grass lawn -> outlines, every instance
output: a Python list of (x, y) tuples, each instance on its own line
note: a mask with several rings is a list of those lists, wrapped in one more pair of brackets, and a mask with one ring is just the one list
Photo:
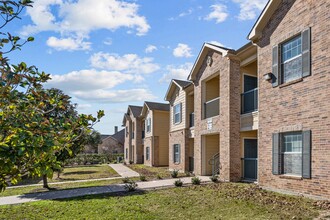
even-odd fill
[(2, 219), (311, 219), (318, 216), (321, 209), (315, 206), (315, 201), (299, 197), (292, 197), (274, 193), (258, 189), (255, 185), (250, 184), (228, 183), (221, 183), (198, 186), (194, 186), (166, 189), (155, 191), (139, 192), (116, 194), (86, 196), (77, 198), (52, 201), (44, 201), (15, 205), (0, 206), (0, 215)]
[[(115, 177), (119, 176), (110, 166), (106, 165), (92, 165), (88, 166), (70, 167), (65, 168), (63, 172), (60, 176), (60, 179), (56, 179), (57, 175), (55, 172), (53, 179), (48, 181), (51, 183), (80, 180), (91, 179), (106, 178), (111, 177)], [(95, 181), (76, 183), (70, 183), (50, 185), (51, 187), (59, 190), (66, 189), (86, 187), (93, 186), (101, 186), (118, 183), (122, 183), (122, 180), (118, 179), (119, 180), (105, 180)], [(42, 188), (42, 186), (25, 186), (27, 187), (15, 188), (7, 188), (4, 192), (0, 193), (0, 197), (23, 194), (27, 193), (42, 192), (49, 190)], [(42, 183), (42, 181), (39, 177), (39, 179), (27, 179), (18, 185), (22, 185)]]
[[(172, 173), (168, 170), (168, 167), (151, 167), (141, 164), (127, 164), (128, 167), (142, 175), (146, 176), (147, 180), (163, 179), (167, 179), (172, 178), (170, 174)], [(179, 172), (178, 177), (185, 177), (188, 176), (184, 173), (180, 173)]]

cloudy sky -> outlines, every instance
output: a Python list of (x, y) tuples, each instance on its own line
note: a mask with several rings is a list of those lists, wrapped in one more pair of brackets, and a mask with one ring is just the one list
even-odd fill
[(164, 102), (164, 98), (169, 82), (172, 78), (186, 79), (204, 42), (210, 42), (230, 48), (237, 49), (247, 43), (246, 37), (267, 1), (265, 0), (113, 0), (35, 0), (34, 7), (28, 9), (21, 14), (22, 19), (10, 25), (6, 31), (11, 31), (22, 37), (35, 36), (35, 41), (25, 46), (22, 51), (11, 54), (10, 58), (13, 63), (24, 61), (31, 65), (35, 65), (41, 70), (51, 74), (53, 79), (45, 86), (60, 88), (72, 97), (72, 101), (78, 104), (79, 113), (95, 114), (98, 109), (104, 109), (106, 116), (94, 127), (103, 134), (112, 134), (114, 125), (120, 126), (128, 104), (142, 105), (144, 100)]

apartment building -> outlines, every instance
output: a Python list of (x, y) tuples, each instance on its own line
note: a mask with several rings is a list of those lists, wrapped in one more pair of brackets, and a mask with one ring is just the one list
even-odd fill
[(169, 131), (169, 170), (178, 170), (181, 172), (192, 172), (194, 169), (194, 101), (194, 87), (192, 83), (193, 82), (173, 79), (170, 84), (164, 99), (170, 103), (170, 117), (169, 124), (170, 122)]
[(124, 115), (123, 122), (123, 126), (125, 126), (125, 131), (124, 154), (124, 159), (127, 163), (131, 162), (139, 164), (143, 163), (144, 161), (143, 141), (142, 141), (144, 137), (142, 120), (141, 113), (142, 110), (142, 106), (135, 106), (129, 105), (127, 111)]
[(279, 190), (288, 191), (330, 198), (330, 104), (329, 100), (330, 88), (330, 57), (329, 53), (330, 41), (330, 15), (329, 11), (330, 1), (291, 0), (282, 1), (270, 0), (247, 37), (257, 46), (258, 61), (259, 99), (258, 154), (259, 158), (258, 171), (258, 183), (264, 187)]
[(170, 106), (169, 104), (152, 102), (144, 102), (144, 104), (141, 112), (142, 124), (144, 125), (142, 130), (145, 135), (143, 140), (144, 150), (144, 164), (150, 166), (168, 166), (169, 162), (169, 140), (168, 136), (169, 132), (169, 116)]

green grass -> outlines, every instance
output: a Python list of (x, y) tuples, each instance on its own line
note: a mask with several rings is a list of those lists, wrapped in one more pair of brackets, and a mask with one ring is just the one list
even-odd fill
[[(119, 176), (110, 166), (106, 165), (90, 165), (92, 166), (87, 166), (71, 167), (65, 168), (59, 179), (56, 179), (57, 175), (54, 175), (53, 180), (48, 181), (51, 183), (80, 180), (104, 178), (115, 177)], [(77, 188), (95, 186), (102, 186), (111, 184), (122, 183), (121, 179), (117, 180), (104, 180), (84, 182), (74, 183), (55, 184), (51, 184), (50, 183), (50, 187), (55, 188), (58, 190)], [(0, 193), (0, 197), (15, 195), (19, 195), (28, 193), (43, 192), (48, 191), (48, 189), (45, 189), (41, 186), (25, 186), (27, 187), (13, 188), (7, 188), (4, 192)], [(28, 179), (23, 181), (20, 185), (35, 184), (43, 182), (39, 179)]]
[(315, 206), (314, 201), (300, 197), (292, 197), (261, 190), (254, 185), (231, 183), (220, 183), (207, 185), (175, 188), (154, 191), (101, 195), (94, 195), (70, 199), (66, 199), (51, 201), (43, 201), (18, 205), (14, 205), (0, 206), (0, 215), (2, 219), (294, 219), (311, 219), (318, 216), (320, 209)]
[[(128, 167), (137, 172), (141, 175), (146, 176), (147, 180), (153, 180), (158, 179), (159, 176), (162, 179), (167, 179), (172, 178), (170, 174), (171, 173), (168, 169), (168, 167), (151, 167), (141, 164), (129, 164)], [(183, 173), (179, 173), (178, 175), (178, 179), (180, 177), (184, 177), (187, 175)]]

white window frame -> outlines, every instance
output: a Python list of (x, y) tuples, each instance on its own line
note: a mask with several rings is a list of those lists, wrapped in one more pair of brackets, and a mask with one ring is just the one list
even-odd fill
[(149, 161), (150, 159), (150, 147), (146, 147), (146, 160)]
[(151, 119), (149, 116), (146, 121), (146, 131), (147, 133), (151, 132)]
[(181, 161), (181, 157), (180, 159), (181, 155), (181, 148), (180, 144), (174, 144), (173, 147), (173, 161), (175, 164), (179, 164)]
[[(284, 171), (285, 167), (284, 160), (285, 155), (301, 155), (301, 167), (302, 165), (302, 151), (303, 147), (302, 138), (302, 132), (298, 132), (300, 131), (296, 132), (289, 132), (281, 133), (281, 140), (280, 147), (282, 156), (281, 165), (282, 169), (281, 173), (285, 175), (296, 176), (302, 176), (302, 170), (301, 168), (301, 173), (285, 173)], [(285, 143), (284, 136), (288, 136), (289, 135), (300, 135), (300, 142), (301, 148), (300, 146), (300, 151), (293, 151), (294, 147), (295, 146), (291, 146), (291, 151), (286, 151), (285, 147)], [(293, 142), (294, 141), (290, 142), (293, 143)]]
[[(179, 103), (173, 106), (173, 122), (174, 124), (178, 124), (181, 123), (182, 116), (181, 107), (181, 103)], [(176, 117), (178, 114), (178, 118)]]

